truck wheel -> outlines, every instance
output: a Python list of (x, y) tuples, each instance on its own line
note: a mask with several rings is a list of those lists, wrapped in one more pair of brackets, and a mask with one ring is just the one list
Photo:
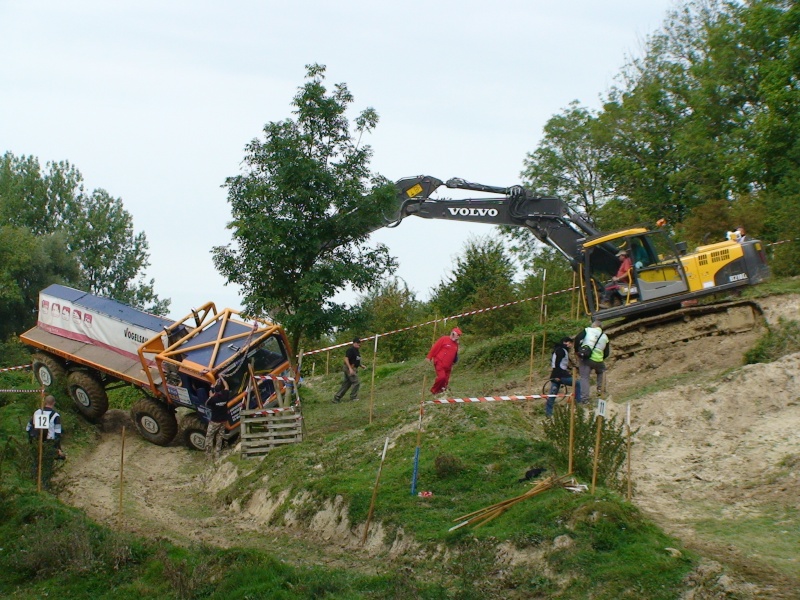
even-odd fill
[(207, 426), (200, 418), (197, 414), (186, 415), (183, 421), (183, 442), (189, 449), (196, 450), (201, 452), (205, 450), (205, 441)]
[(57, 381), (64, 381), (67, 377), (67, 371), (57, 359), (49, 354), (37, 353), (32, 356), (32, 368), (34, 375), (39, 383), (46, 388), (53, 386)]
[(67, 379), (69, 393), (81, 413), (88, 419), (92, 421), (98, 420), (105, 414), (108, 409), (108, 398), (105, 390), (102, 384), (93, 376), (83, 371), (74, 371), (69, 374)]
[(174, 439), (178, 429), (177, 420), (174, 413), (161, 403), (149, 398), (144, 398), (137, 401), (131, 409), (131, 416), (141, 436), (151, 443), (161, 446), (167, 446)]

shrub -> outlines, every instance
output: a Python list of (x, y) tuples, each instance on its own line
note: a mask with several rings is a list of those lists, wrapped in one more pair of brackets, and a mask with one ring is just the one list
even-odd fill
[(786, 355), (800, 351), (800, 322), (793, 320), (787, 320), (781, 317), (777, 327), (768, 327), (766, 332), (759, 340), (754, 347), (746, 352), (744, 358), (745, 364), (749, 364), (773, 362)]

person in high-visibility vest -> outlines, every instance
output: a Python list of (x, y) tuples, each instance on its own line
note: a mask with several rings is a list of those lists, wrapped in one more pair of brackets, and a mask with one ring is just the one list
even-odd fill
[[(65, 456), (61, 448), (61, 439), (63, 434), (61, 418), (55, 407), (56, 401), (53, 395), (48, 395), (44, 401), (44, 408), (36, 410), (26, 427), (30, 442), (38, 441), (41, 436), (43, 446), (42, 457), (42, 485), (47, 488), (52, 474), (54, 460), (63, 460)], [(38, 469), (38, 451), (34, 460), (34, 475)]]

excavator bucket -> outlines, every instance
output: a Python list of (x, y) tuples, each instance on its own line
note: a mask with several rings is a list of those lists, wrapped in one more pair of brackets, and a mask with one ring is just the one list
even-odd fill
[(425, 200), (439, 187), (444, 183), (440, 180), (431, 176), (418, 176), (401, 179), (395, 183), (398, 191), (396, 203), (392, 212), (389, 214), (384, 213), (384, 218), (387, 226), (393, 226), (397, 224), (407, 215), (404, 209), (407, 202), (412, 199), (417, 203)]

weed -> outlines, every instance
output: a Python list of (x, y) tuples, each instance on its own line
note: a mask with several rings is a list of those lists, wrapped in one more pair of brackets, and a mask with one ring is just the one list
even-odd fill
[(436, 475), (440, 479), (444, 479), (458, 475), (465, 470), (463, 462), (459, 459), (451, 455), (444, 454), (436, 457), (434, 462)]
[(754, 347), (746, 352), (744, 358), (745, 364), (765, 363), (774, 361), (788, 354), (800, 351), (800, 323), (795, 320), (787, 320), (781, 317), (777, 326), (768, 327), (766, 332), (759, 340)]

